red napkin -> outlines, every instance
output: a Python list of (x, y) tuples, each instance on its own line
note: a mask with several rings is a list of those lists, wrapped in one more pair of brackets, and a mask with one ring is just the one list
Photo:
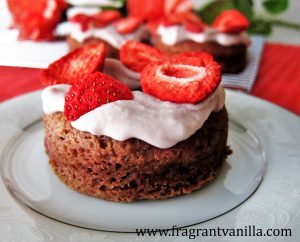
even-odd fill
[(288, 45), (265, 43), (264, 49), (259, 70), (256, 81), (251, 92), (252, 95), (265, 99), (283, 107), (300, 115), (300, 47)]
[(36, 90), (40, 89), (44, 86), (39, 82), (39, 77), (40, 69), (31, 68), (15, 67), (10, 67), (0, 66), (0, 102), (5, 100), (16, 96), (22, 94)]

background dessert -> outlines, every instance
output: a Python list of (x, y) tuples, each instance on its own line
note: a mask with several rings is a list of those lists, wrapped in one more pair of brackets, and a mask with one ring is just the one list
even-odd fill
[(204, 51), (213, 55), (216, 61), (221, 64), (223, 72), (233, 73), (237, 73), (241, 71), (245, 68), (247, 60), (247, 48), (251, 42), (249, 37), (245, 31), (249, 26), (249, 22), (241, 13), (236, 10), (229, 10), (221, 13), (210, 26), (202, 22), (200, 18), (192, 12), (188, 12), (183, 15), (176, 16), (167, 16), (159, 25), (153, 37), (154, 45), (162, 51), (168, 54), (174, 54), (189, 51)]
[(107, 56), (118, 59), (120, 47), (128, 40), (141, 40), (147, 36), (140, 20), (133, 17), (122, 18), (121, 12), (118, 10), (103, 10), (98, 7), (72, 7), (67, 10), (67, 21), (58, 25), (56, 29), (56, 33), (61, 36), (67, 36), (67, 40), (70, 50), (73, 50), (86, 44), (105, 43), (107, 48)]

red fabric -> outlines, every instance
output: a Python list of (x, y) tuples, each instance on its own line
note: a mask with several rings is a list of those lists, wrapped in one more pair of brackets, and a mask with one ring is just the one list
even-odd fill
[(39, 80), (40, 69), (31, 68), (15, 67), (8, 67), (0, 66), (0, 102), (18, 95), (40, 89), (43, 87)]
[(258, 74), (253, 88), (251, 94), (274, 103), (300, 115), (300, 47), (288, 45), (266, 43), (263, 52)]
[[(272, 102), (300, 115), (300, 47), (287, 45), (266, 43), (264, 49), (260, 66), (256, 82), (251, 93), (253, 95)], [(14, 67), (8, 67), (0, 66), (0, 102), (18, 95), (42, 88), (42, 86), (39, 81), (39, 69)]]

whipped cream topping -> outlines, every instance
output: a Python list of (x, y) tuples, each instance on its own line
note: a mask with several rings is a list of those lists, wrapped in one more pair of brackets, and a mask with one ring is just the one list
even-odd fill
[(200, 33), (194, 33), (187, 30), (181, 25), (177, 25), (166, 27), (161, 24), (156, 32), (161, 36), (161, 40), (164, 44), (169, 45), (174, 45), (183, 41), (187, 40), (191, 40), (198, 43), (204, 43), (210, 41), (215, 41), (221, 45), (226, 46), (241, 44), (249, 45), (252, 42), (246, 32), (243, 32), (235, 34), (222, 33), (215, 29), (210, 27)]
[(72, 5), (79, 6), (108, 6), (117, 7), (122, 7), (123, 4), (122, 1), (108, 0), (67, 0), (68, 3)]
[[(121, 100), (103, 105), (83, 115), (78, 120), (71, 122), (71, 126), (79, 130), (88, 132), (94, 135), (106, 135), (116, 140), (123, 141), (132, 138), (138, 138), (152, 145), (162, 149), (171, 147), (179, 142), (188, 138), (200, 129), (209, 116), (211, 112), (220, 110), (224, 106), (225, 96), (224, 89), (220, 86), (205, 100), (199, 104), (177, 104), (160, 100), (154, 97), (138, 91), (133, 92), (134, 100)], [(57, 112), (63, 112), (64, 108), (64, 97), (69, 85), (54, 85), (46, 88), (42, 93), (43, 109), (45, 114), (51, 114)]]
[(53, 85), (45, 88), (42, 93), (42, 100), (43, 110), (45, 114), (51, 114), (57, 112), (64, 112), (65, 95), (68, 91), (70, 87), (70, 85), (64, 84), (56, 84), (58, 85)]
[(102, 11), (99, 7), (72, 7), (68, 9), (67, 10), (67, 18), (69, 19), (73, 17), (78, 14), (83, 14), (88, 16), (92, 16)]
[(122, 35), (118, 33), (118, 32), (112, 24), (106, 26), (102, 28), (93, 28), (89, 29), (86, 31), (82, 31), (80, 25), (80, 24), (68, 22), (64, 22), (60, 24), (59, 24), (56, 29), (56, 34), (59, 36), (65, 36), (69, 34), (73, 38), (79, 42), (83, 42), (87, 39), (92, 37), (99, 38), (107, 42), (113, 46), (114, 48), (118, 49), (128, 40), (140, 40), (141, 38), (145, 33), (145, 29), (142, 27), (139, 28), (135, 31), (131, 33)]

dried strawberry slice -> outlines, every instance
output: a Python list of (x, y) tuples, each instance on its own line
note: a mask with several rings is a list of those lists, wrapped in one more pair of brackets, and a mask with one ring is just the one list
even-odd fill
[(131, 40), (132, 41), (127, 41), (120, 49), (120, 59), (122, 63), (130, 69), (134, 71), (138, 72), (142, 71), (143, 68), (150, 63), (154, 62), (161, 61), (167, 58), (167, 56), (159, 51), (159, 50), (155, 48), (145, 44), (141, 43), (140, 42)]
[(217, 16), (212, 25), (213, 27), (217, 28), (220, 32), (229, 33), (238, 33), (245, 30), (250, 27), (249, 26), (249, 22), (245, 16), (240, 12), (238, 10), (232, 9), (230, 10), (224, 11), (218, 16)]
[(68, 91), (65, 96), (65, 100), (64, 113), (67, 120), (72, 121), (77, 119), (84, 114), (96, 108), (105, 104), (119, 100), (127, 100), (134, 99), (131, 90), (125, 85), (119, 81), (103, 73), (99, 72), (94, 73), (89, 75), (83, 80), (72, 85)]
[(142, 22), (140, 19), (135, 17), (129, 16), (129, 17), (121, 19), (117, 22), (116, 22), (115, 26), (117, 31), (121, 34), (126, 34), (131, 33), (138, 29), (140, 26)]
[(170, 63), (178, 64), (182, 64), (183, 59), (184, 60), (184, 64), (192, 65), (201, 67), (207, 63), (214, 61), (213, 56), (208, 53), (199, 51), (192, 51), (190, 52), (183, 52), (172, 56), (169, 60)]
[(72, 84), (77, 81), (94, 72), (103, 68), (104, 61), (106, 52), (105, 44), (101, 43), (99, 44), (87, 45), (77, 49), (64, 56), (58, 60), (51, 64), (50, 64), (48, 68), (41, 71), (41, 82), (46, 85), (52, 85), (61, 83), (68, 84)]
[(55, 38), (53, 31), (59, 21), (60, 21), (62, 13), (61, 3), (57, 1), (41, 0), (33, 2), (29, 0), (7, 0), (8, 6), (13, 18), (14, 24), (19, 30), (19, 39), (44, 40), (51, 40)]
[(189, 12), (191, 11), (193, 6), (193, 2), (190, 0), (165, 0), (164, 9), (166, 15), (171, 15), (184, 13)]
[(58, 7), (62, 10), (64, 10), (68, 8), (69, 6), (69, 4), (64, 0), (55, 0), (58, 5)]
[(218, 86), (221, 80), (221, 69), (220, 65), (216, 63), (210, 55), (200, 52), (190, 52), (177, 55), (161, 63), (151, 63), (144, 68), (141, 73), (141, 81), (143, 92), (150, 94), (164, 101), (169, 101), (177, 103), (197, 103), (203, 100), (211, 94)]
[(90, 28), (97, 27), (104, 27), (117, 20), (121, 18), (121, 15), (119, 11), (111, 10), (105, 10), (107, 11), (103, 11), (91, 16), (88, 16), (84, 14), (77, 14), (70, 18), (69, 21), (72, 22), (80, 24), (82, 31), (85, 31)]
[(205, 30), (206, 26), (198, 16), (192, 12), (187, 12), (189, 13), (185, 13), (185, 15), (184, 19), (183, 24), (188, 31), (197, 33), (202, 32)]
[(95, 15), (92, 16), (92, 19), (95, 27), (100, 27), (105, 26), (121, 18), (121, 14), (119, 11), (113, 10), (107, 10), (100, 12)]
[(80, 25), (82, 31), (84, 31), (88, 30), (90, 22), (92, 21), (90, 16), (89, 16), (82, 14), (77, 14), (75, 15), (70, 18), (69, 17), (69, 22), (76, 23)]
[(162, 22), (161, 18), (153, 20), (151, 20), (146, 22), (146, 27), (150, 32), (152, 35), (156, 35), (157, 34), (157, 30), (159, 26)]
[(166, 0), (128, 0), (127, 3), (127, 9), (130, 16), (133, 16), (138, 18), (142, 20), (154, 20), (159, 18), (163, 16), (164, 14), (164, 1)]

